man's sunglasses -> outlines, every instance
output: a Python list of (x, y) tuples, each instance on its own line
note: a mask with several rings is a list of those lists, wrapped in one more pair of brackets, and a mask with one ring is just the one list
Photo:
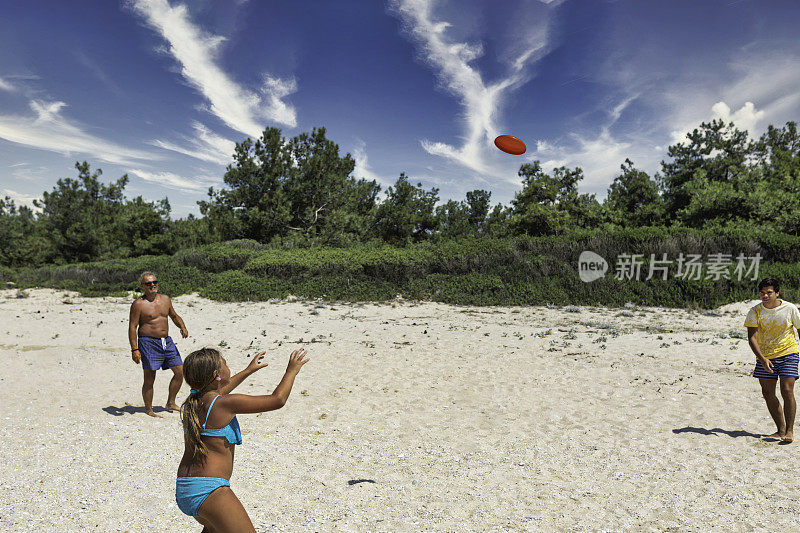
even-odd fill
[(148, 282), (144, 282), (144, 285), (149, 286), (154, 286), (158, 284), (158, 281), (150, 281)]

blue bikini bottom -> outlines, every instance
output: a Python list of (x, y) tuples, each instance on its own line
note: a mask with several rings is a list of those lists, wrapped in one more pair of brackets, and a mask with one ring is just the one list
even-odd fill
[(199, 508), (210, 494), (219, 487), (230, 487), (230, 483), (227, 479), (212, 477), (178, 477), (176, 483), (176, 502), (181, 511), (189, 516), (196, 517)]

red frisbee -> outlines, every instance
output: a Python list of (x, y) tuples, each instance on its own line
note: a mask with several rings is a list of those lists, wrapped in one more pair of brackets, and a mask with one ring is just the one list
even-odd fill
[(520, 155), (526, 153), (526, 146), (522, 140), (510, 135), (499, 135), (494, 141), (495, 145), (501, 150), (512, 155)]

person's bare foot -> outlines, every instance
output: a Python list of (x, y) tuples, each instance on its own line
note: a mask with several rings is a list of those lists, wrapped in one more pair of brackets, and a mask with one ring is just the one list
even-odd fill
[(159, 418), (163, 418), (162, 416), (157, 414), (151, 409), (152, 410), (146, 410), (145, 413), (150, 416), (153, 417)]
[(173, 403), (171, 404), (167, 404), (165, 407), (166, 410), (172, 412), (179, 412), (180, 408), (177, 404)]
[(782, 442), (790, 443), (793, 442), (793, 432), (792, 430), (788, 430), (785, 435), (784, 434), (781, 438)]
[(769, 435), (765, 435), (761, 438), (781, 439), (784, 437), (784, 433), (780, 432), (776, 432), (774, 433)]

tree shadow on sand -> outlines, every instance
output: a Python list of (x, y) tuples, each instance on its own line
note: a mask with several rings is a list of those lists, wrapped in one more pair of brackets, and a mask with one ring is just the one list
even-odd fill
[[(101, 409), (112, 416), (122, 416), (126, 414), (137, 414), (139, 413), (144, 414), (145, 410), (144, 406), (138, 407), (127, 405), (123, 407), (109, 406)], [(164, 413), (169, 412), (165, 408), (161, 407), (153, 407), (153, 411), (156, 413)]]
[[(688, 426), (686, 427), (672, 430), (672, 432), (676, 434), (683, 433), (695, 433), (703, 435), (718, 435), (723, 434), (733, 438), (740, 437), (750, 437), (760, 439), (764, 436), (760, 434), (756, 434), (742, 430), (727, 430), (719, 428), (708, 429)], [(767, 440), (779, 440), (777, 439), (764, 439)]]

